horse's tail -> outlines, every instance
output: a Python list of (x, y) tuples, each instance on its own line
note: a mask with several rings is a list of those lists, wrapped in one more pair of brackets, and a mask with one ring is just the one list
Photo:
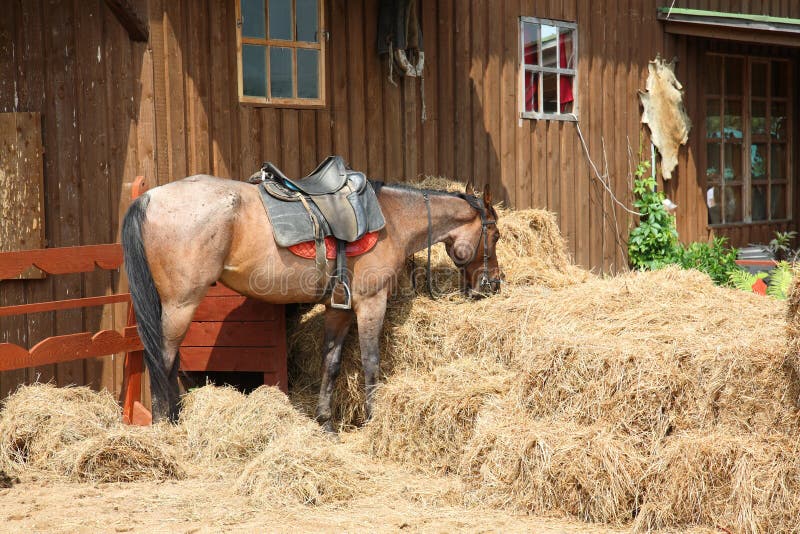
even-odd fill
[(152, 393), (154, 397), (165, 399), (168, 391), (168, 380), (162, 356), (163, 335), (162, 322), (162, 304), (149, 267), (142, 237), (142, 226), (146, 219), (146, 212), (150, 198), (145, 194), (135, 200), (128, 209), (123, 221), (121, 234), (125, 268), (128, 278), (131, 297), (135, 312), (139, 336), (144, 346), (144, 359), (149, 371)]

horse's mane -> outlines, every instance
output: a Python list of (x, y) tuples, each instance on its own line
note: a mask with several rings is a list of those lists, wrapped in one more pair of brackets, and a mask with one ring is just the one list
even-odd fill
[(385, 187), (395, 189), (420, 193), (426, 193), (433, 196), (445, 196), (459, 198), (467, 202), (474, 209), (480, 211), (484, 206), (482, 199), (474, 195), (469, 195), (465, 193), (418, 187), (404, 183), (394, 183), (388, 184), (381, 181), (370, 180), (376, 194), (379, 194), (380, 190)]

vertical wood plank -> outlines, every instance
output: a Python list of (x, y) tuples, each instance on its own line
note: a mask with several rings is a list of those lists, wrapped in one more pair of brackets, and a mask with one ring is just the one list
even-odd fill
[(233, 159), (233, 150), (232, 143), (234, 127), (232, 116), (235, 108), (231, 100), (231, 88), (236, 86), (236, 76), (232, 78), (228, 75), (214, 75), (214, 73), (229, 73), (229, 61), (233, 61), (232, 52), (228, 38), (229, 26), (235, 24), (233, 13), (233, 4), (220, 0), (209, 0), (209, 17), (211, 32), (211, 93), (210, 97), (211, 105), (211, 116), (209, 120), (209, 127), (211, 132), (212, 146), (211, 154), (212, 160), (212, 169), (215, 175), (228, 178), (233, 177), (234, 167), (232, 163)]
[(438, 0), (438, 30), (436, 35), (439, 60), (436, 76), (438, 77), (438, 100), (439, 104), (438, 125), (438, 151), (440, 175), (450, 178), (454, 178), (456, 173), (455, 165), (454, 126), (454, 58), (454, 0)]
[(333, 127), (332, 134), (333, 149), (334, 153), (341, 155), (349, 162), (351, 155), (348, 127), (350, 128), (348, 101), (348, 59), (346, 23), (346, 2), (342, 0), (331, 0), (331, 16), (330, 20), (331, 44), (329, 51), (332, 57), (332, 67), (330, 71), (332, 90), (330, 94), (331, 119)]
[[(575, 238), (575, 262), (585, 268), (592, 267), (590, 244), (592, 240), (590, 188), (593, 180), (577, 131), (572, 128), (574, 170), (576, 178), (575, 187), (575, 220), (576, 233)], [(590, 13), (590, 7), (588, 3), (576, 0), (576, 19), (578, 27), (577, 62), (577, 83), (578, 89), (576, 102), (579, 121), (577, 126), (584, 128), (589, 120), (591, 110), (588, 104), (591, 91), (589, 77), (591, 60), (590, 55), (590, 48), (592, 27)]]
[(519, 36), (518, 23), (521, 12), (519, 0), (508, 0), (505, 5), (505, 10), (502, 28), (503, 38), (503, 56), (501, 76), (501, 124), (500, 163), (503, 187), (507, 193), (509, 205), (516, 208), (519, 204), (516, 195), (516, 138), (519, 120), (518, 115), (518, 58)]
[[(109, 125), (106, 111), (119, 112), (121, 106), (107, 98), (107, 92), (114, 97), (119, 96), (115, 86), (119, 84), (119, 58), (115, 51), (114, 26), (110, 27), (106, 40), (103, 34), (103, 20), (107, 10), (98, 2), (73, 2), (76, 32), (76, 70), (76, 117), (79, 134), (79, 178), (81, 195), (79, 202), (81, 244), (96, 244), (112, 242), (111, 224), (96, 224), (101, 220), (110, 223), (110, 173), (119, 169), (118, 161), (125, 156), (119, 145), (119, 122), (127, 124), (126, 117), (117, 115), (118, 119)], [(103, 359), (83, 362), (86, 384), (96, 389), (103, 387), (113, 391), (114, 383), (113, 366), (103, 364)], [(92, 331), (111, 328), (113, 324), (112, 307), (90, 307), (83, 311), (82, 331)], [(86, 295), (95, 296), (103, 295), (110, 289), (111, 275), (105, 271), (83, 274), (83, 290)], [(114, 172), (115, 177), (120, 176), (119, 172)], [(116, 23), (112, 14), (111, 22)]]
[[(438, 41), (436, 33), (437, 25), (438, 3), (432, 2), (420, 2), (421, 25), (424, 39), (426, 65), (422, 82), (424, 86), (423, 102), (427, 117), (425, 121), (421, 123), (421, 159), (420, 172), (427, 176), (438, 175), (438, 148), (437, 135), (439, 120), (438, 86), (440, 78), (438, 68), (439, 62)], [(376, 19), (367, 16), (367, 21)], [(374, 42), (368, 40), (367, 43)]]
[[(366, 107), (366, 115), (368, 119), (364, 132), (367, 142), (367, 171), (370, 178), (382, 179), (386, 176), (385, 165), (384, 141), (383, 94), (383, 81), (387, 73), (382, 67), (382, 63), (377, 53), (377, 40), (378, 0), (365, 0), (365, 14), (363, 19), (364, 35), (364, 60)], [(425, 35), (427, 45), (431, 36)]]
[(472, 134), (471, 146), (473, 154), (472, 159), (472, 168), (468, 174), (479, 189), (489, 181), (486, 173), (488, 156), (487, 131), (484, 112), (484, 99), (486, 84), (488, 24), (488, 3), (484, 0), (476, 0), (472, 2), (470, 18), (470, 29), (469, 33), (471, 50), (469, 68), (470, 83), (469, 100), (471, 107), (471, 115), (468, 119), (471, 124)]
[(475, 154), (474, 140), (472, 136), (472, 126), (471, 103), (475, 90), (474, 82), (470, 78), (471, 33), (470, 28), (471, 8), (476, 2), (457, 2), (455, 6), (454, 37), (454, 83), (455, 87), (454, 96), (455, 108), (453, 113), (455, 133), (455, 175), (458, 180), (469, 181), (472, 177), (473, 166), (472, 161)]
[[(348, 159), (352, 168), (363, 171), (367, 169), (368, 164), (366, 131), (367, 121), (365, 111), (365, 87), (363, 82), (365, 70), (364, 59), (365, 42), (364, 27), (364, 0), (349, 0), (347, 4), (346, 17), (347, 39), (347, 77), (349, 81), (346, 90), (349, 106), (348, 122), (350, 155)], [(376, 24), (376, 19), (372, 19), (369, 23)]]
[[(16, 6), (12, 5), (9, 12), (0, 18), (0, 72), (16, 74), (17, 70), (16, 58), (17, 54), (14, 27)], [(0, 165), (12, 167), (1, 171), (16, 174), (17, 130), (15, 116), (10, 115), (0, 115)], [(25, 346), (28, 337), (25, 317), (0, 317), (0, 342), (7, 341)], [(17, 100), (19, 95), (14, 79), (6, 75), (0, 83), (0, 111), (9, 113), (18, 110)], [(7, 280), (1, 282), (0, 305), (22, 304), (25, 297), (23, 280)], [(26, 370), (17, 370), (8, 372), (0, 373), (0, 399), (13, 392), (19, 383), (24, 383), (26, 376)]]
[[(69, 2), (60, 2), (48, 6), (45, 12), (45, 40), (47, 52), (47, 95), (49, 100), (47, 113), (53, 116), (55, 136), (51, 143), (45, 142), (47, 153), (54, 161), (53, 185), (57, 187), (58, 210), (56, 230), (53, 245), (59, 246), (81, 245), (80, 227), (81, 197), (79, 174), (79, 132), (76, 117), (75, 45), (76, 39), (73, 5)], [(54, 297), (58, 300), (79, 297), (82, 292), (81, 275), (63, 275), (55, 286)], [(56, 369), (57, 381), (59, 385), (84, 383), (83, 364), (79, 361), (59, 364)], [(79, 332), (82, 326), (82, 314), (79, 309), (56, 313), (56, 334), (65, 334)]]
[[(20, 3), (16, 9), (16, 42), (21, 53), (18, 59), (16, 77), (20, 110), (27, 110), (39, 113), (45, 110), (45, 71), (41, 0)], [(27, 315), (28, 344), (31, 346), (54, 334), (54, 313), (40, 313)], [(47, 277), (41, 280), (26, 283), (25, 302), (37, 302), (53, 300), (53, 277)], [(27, 382), (38, 381), (47, 382), (54, 378), (55, 369), (52, 365), (29, 369)], [(53, 216), (47, 195), (43, 200), (45, 215)], [(47, 228), (54, 223), (45, 220), (44, 237), (47, 238)], [(46, 179), (43, 166), (40, 170), (42, 174), (43, 193)], [(45, 119), (40, 115), (38, 120), (41, 129)], [(30, 171), (26, 171), (26, 175), (31, 175)]]

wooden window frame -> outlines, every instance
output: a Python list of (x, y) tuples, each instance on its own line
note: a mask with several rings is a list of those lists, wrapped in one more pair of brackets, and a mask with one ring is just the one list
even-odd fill
[[(520, 117), (525, 119), (567, 121), (578, 122), (578, 90), (579, 84), (577, 67), (579, 48), (577, 23), (536, 17), (520, 16), (518, 25), (519, 37), (519, 75), (518, 86)], [(571, 30), (573, 43), (575, 67), (544, 67), (540, 65), (530, 65), (525, 63), (524, 36), (524, 23), (552, 26)], [(549, 113), (542, 111), (525, 111), (525, 104), (526, 97), (525, 88), (525, 72), (539, 73), (539, 88), (537, 95), (539, 102), (539, 109), (543, 110), (543, 101), (542, 74), (546, 73), (573, 76), (572, 90), (574, 96), (572, 113)], [(542, 51), (541, 30), (538, 34), (538, 50)], [(560, 84), (556, 83), (557, 100), (560, 104)], [(560, 53), (560, 49), (557, 44), (556, 49), (558, 58)]]
[[(708, 144), (719, 144), (720, 172), (719, 183), (721, 187), (720, 204), (721, 219), (725, 219), (724, 214), (726, 186), (742, 186), (742, 221), (728, 221), (717, 223), (708, 222), (708, 228), (726, 228), (759, 225), (778, 225), (793, 221), (793, 155), (794, 131), (792, 87), (793, 65), (789, 58), (718, 52), (710, 52), (705, 53), (704, 62), (712, 55), (721, 58), (740, 58), (743, 62), (743, 73), (744, 83), (741, 97), (730, 97), (723, 93), (708, 93), (704, 87), (702, 95), (703, 113), (702, 130), (703, 150), (701, 150), (702, 172), (705, 192), (717, 182), (709, 182), (706, 173), (708, 166)], [(756, 185), (764, 185), (766, 189), (766, 219), (752, 221), (752, 163), (750, 154), (753, 138), (751, 125), (752, 119), (752, 103), (754, 99), (765, 103), (766, 109), (765, 117), (766, 127), (770, 128), (772, 105), (775, 101), (785, 103), (787, 120), (785, 141), (777, 142), (773, 140), (769, 132), (761, 139), (756, 139), (755, 143), (767, 145), (767, 180), (757, 180)], [(728, 182), (724, 180), (725, 156), (724, 152), (725, 100), (741, 100), (742, 122), (743, 126), (741, 148), (742, 174), (741, 181)], [(709, 143), (706, 121), (708, 110), (708, 103), (712, 98), (719, 101), (720, 126), (722, 134), (720, 141)], [(754, 97), (752, 93), (752, 63), (767, 63), (767, 78), (770, 82), (766, 97)], [(786, 64), (786, 97), (773, 97), (771, 84), (772, 63), (778, 61)], [(771, 148), (773, 144), (781, 144), (785, 146), (786, 160), (785, 176), (783, 180), (774, 181), (772, 177), (772, 165)], [(785, 189), (785, 218), (771, 219), (771, 190), (773, 185), (783, 185)], [(726, 74), (723, 67), (719, 86), (724, 92)]]
[[(326, 107), (326, 70), (327, 44), (329, 33), (325, 27), (325, 0), (317, 0), (318, 42), (314, 43), (294, 40), (269, 39), (269, 0), (265, 0), (265, 33), (267, 38), (242, 37), (242, 27), (241, 0), (235, 0), (236, 32), (236, 42), (238, 97), (241, 104), (263, 107), (274, 107), (298, 109), (322, 109)], [(319, 89), (319, 98), (311, 99), (295, 97), (291, 98), (270, 98), (271, 89), (269, 63), (269, 53), (266, 54), (266, 97), (243, 95), (243, 67), (242, 52), (243, 44), (250, 44), (268, 47), (279, 47), (292, 49), (292, 72), (293, 90), (296, 96), (298, 91), (297, 64), (297, 49), (310, 49), (319, 51), (318, 85)], [(292, 0), (292, 20), (296, 22), (296, 0)]]

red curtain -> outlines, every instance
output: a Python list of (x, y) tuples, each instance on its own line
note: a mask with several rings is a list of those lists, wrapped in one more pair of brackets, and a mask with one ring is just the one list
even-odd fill
[[(536, 78), (540, 73), (525, 71), (525, 111), (538, 111), (538, 81)], [(563, 111), (563, 105), (574, 101), (573, 86), (574, 77), (561, 75), (560, 78), (560, 101)], [(559, 35), (559, 54), (560, 56), (559, 65), (562, 69), (567, 67), (567, 34), (563, 33)], [(537, 63), (537, 58), (536, 43), (531, 43), (526, 48), (524, 52), (524, 63), (530, 65)], [(570, 38), (570, 47), (573, 44)]]

